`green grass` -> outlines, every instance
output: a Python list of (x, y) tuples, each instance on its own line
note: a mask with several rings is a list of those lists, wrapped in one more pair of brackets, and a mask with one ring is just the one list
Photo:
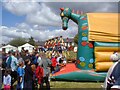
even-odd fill
[[(58, 81), (50, 81), (50, 87), (53, 88), (91, 88), (89, 89), (96, 88), (101, 88), (102, 90), (101, 85), (103, 85), (103, 83), (95, 82), (72, 82)], [(14, 85), (15, 86), (14, 89), (16, 87), (17, 81)], [(3, 86), (2, 87), (3, 89)]]
[(103, 85), (103, 83), (93, 82), (71, 82), (57, 81), (51, 81), (50, 84), (51, 84), (51, 88), (101, 88), (102, 90), (101, 85)]

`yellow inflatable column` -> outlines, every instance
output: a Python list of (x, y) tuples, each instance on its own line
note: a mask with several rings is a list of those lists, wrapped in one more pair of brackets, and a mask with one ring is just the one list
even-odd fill
[(115, 51), (120, 52), (118, 49), (118, 47), (95, 47), (95, 65), (96, 71), (107, 71), (110, 67), (111, 65), (112, 67), (113, 63), (110, 59), (110, 57), (113, 53)]

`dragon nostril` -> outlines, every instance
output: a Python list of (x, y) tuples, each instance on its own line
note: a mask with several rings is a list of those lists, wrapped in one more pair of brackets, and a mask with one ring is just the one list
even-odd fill
[(63, 27), (63, 30), (66, 30), (67, 28), (68, 27)]

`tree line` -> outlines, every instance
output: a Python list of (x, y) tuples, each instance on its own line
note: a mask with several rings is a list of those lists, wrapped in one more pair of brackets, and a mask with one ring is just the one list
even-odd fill
[[(25, 38), (21, 38), (21, 37), (13, 39), (14, 40), (11, 40), (8, 44), (12, 45), (16, 47), (20, 46), (26, 43), (28, 43), (34, 46), (36, 45), (34, 38), (31, 36), (28, 40)], [(78, 43), (78, 34), (76, 34), (74, 38), (74, 41), (77, 45)]]
[(20, 46), (26, 43), (28, 43), (34, 46), (35, 46), (35, 41), (33, 37), (30, 37), (28, 40), (24, 38), (18, 37), (20, 38), (16, 38), (10, 41), (8, 44), (12, 45), (16, 47)]

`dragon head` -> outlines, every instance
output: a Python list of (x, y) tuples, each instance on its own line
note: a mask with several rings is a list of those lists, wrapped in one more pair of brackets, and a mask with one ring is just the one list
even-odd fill
[(63, 30), (66, 30), (68, 27), (68, 22), (72, 12), (73, 11), (69, 8), (60, 8), (61, 12), (60, 14), (62, 21), (62, 26)]

